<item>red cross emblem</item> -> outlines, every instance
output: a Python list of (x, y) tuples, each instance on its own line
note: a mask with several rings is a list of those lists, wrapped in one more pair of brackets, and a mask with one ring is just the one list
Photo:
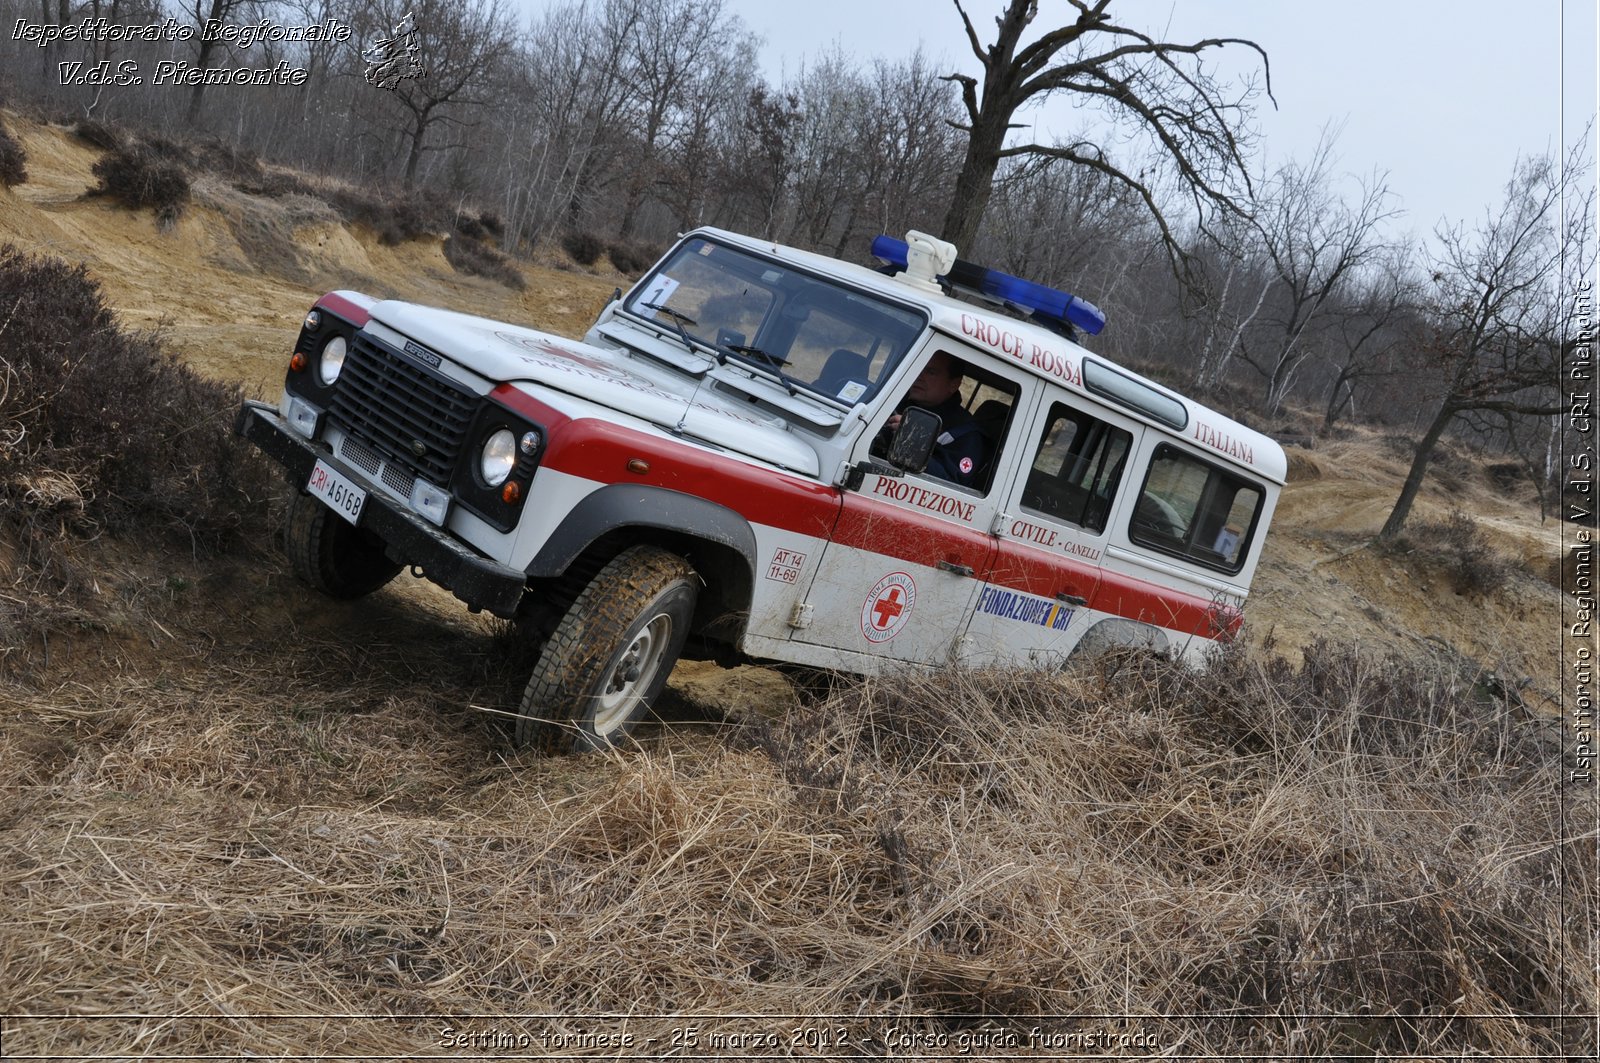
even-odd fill
[(900, 615), (905, 607), (901, 602), (901, 589), (897, 586), (890, 589), (886, 597), (881, 598), (872, 605), (872, 610), (875, 616), (874, 627), (881, 629), (887, 627), (890, 621)]
[(905, 626), (915, 602), (916, 588), (911, 576), (904, 572), (893, 572), (880, 579), (867, 596), (862, 608), (861, 629), (863, 634), (871, 643), (883, 643), (894, 637)]

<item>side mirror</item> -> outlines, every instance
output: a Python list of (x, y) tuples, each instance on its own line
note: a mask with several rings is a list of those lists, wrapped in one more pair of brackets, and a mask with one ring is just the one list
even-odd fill
[(926, 468), (937, 439), (942, 430), (942, 420), (940, 416), (928, 410), (917, 407), (909, 407), (903, 412), (901, 422), (892, 439), (887, 459), (892, 466), (909, 472), (920, 473)]

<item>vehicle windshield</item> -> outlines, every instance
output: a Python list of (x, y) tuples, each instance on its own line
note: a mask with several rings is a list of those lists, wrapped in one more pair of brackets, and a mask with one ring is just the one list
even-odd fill
[(632, 293), (624, 306), (627, 311), (715, 349), (720, 358), (781, 376), (788, 382), (848, 405), (870, 400), (891, 369), (923, 332), (927, 318), (920, 312), (781, 263), (701, 238), (686, 241)]

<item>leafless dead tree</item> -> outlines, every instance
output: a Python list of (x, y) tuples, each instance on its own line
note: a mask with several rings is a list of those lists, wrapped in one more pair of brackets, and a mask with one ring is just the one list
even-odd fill
[(969, 141), (942, 232), (960, 247), (973, 244), (987, 207), (998, 165), (1005, 159), (1042, 155), (1097, 170), (1134, 191), (1154, 219), (1175, 265), (1184, 253), (1157, 195), (1157, 174), (1111, 158), (1102, 145), (1088, 138), (1053, 144), (1006, 144), (1017, 112), (1028, 104), (1062, 93), (1099, 110), (1110, 124), (1141, 138), (1152, 148), (1149, 156), (1175, 171), (1200, 213), (1238, 211), (1237, 197), (1249, 190), (1247, 120), (1259, 89), (1250, 78), (1238, 86), (1220, 81), (1202, 63), (1203, 55), (1233, 44), (1259, 54), (1270, 97), (1270, 70), (1264, 49), (1244, 38), (1207, 38), (1188, 44), (1166, 42), (1112, 21), (1107, 12), (1111, 0), (1069, 0), (1078, 17), (1024, 45), (1023, 36), (1038, 15), (1038, 0), (1010, 0), (999, 17), (993, 42), (985, 46), (959, 0), (954, 0), (971, 48), (982, 68), (981, 78), (957, 73), (948, 78), (960, 85)]
[(1402, 490), (1379, 535), (1390, 539), (1401, 531), (1420, 489), (1434, 448), (1448, 427), (1467, 415), (1510, 414), (1549, 416), (1563, 407), (1558, 368), (1566, 340), (1570, 298), (1593, 265), (1594, 190), (1588, 181), (1588, 135), (1563, 158), (1537, 157), (1520, 159), (1506, 188), (1504, 202), (1470, 230), (1460, 224), (1439, 229), (1428, 312), (1432, 322), (1424, 353), (1435, 365), (1444, 392), (1434, 415), (1418, 443)]

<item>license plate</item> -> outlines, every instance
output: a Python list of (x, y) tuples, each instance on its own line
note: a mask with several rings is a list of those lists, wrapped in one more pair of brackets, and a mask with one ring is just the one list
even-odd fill
[(316, 463), (307, 483), (308, 493), (322, 500), (336, 513), (353, 525), (357, 523), (366, 498), (366, 491), (319, 459)]

